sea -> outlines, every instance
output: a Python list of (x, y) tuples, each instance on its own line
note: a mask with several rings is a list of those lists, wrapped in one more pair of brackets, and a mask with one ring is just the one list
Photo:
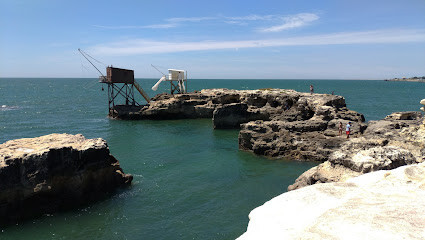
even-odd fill
[[(82, 134), (87, 138), (102, 138), (107, 141), (111, 152), (119, 161), (124, 171), (135, 176), (131, 187), (118, 190), (109, 198), (74, 210), (46, 215), (10, 226), (0, 226), (0, 239), (29, 239), (33, 240), (60, 239), (235, 239), (247, 230), (249, 212), (274, 197), (286, 192), (288, 187), (300, 174), (319, 163), (315, 162), (299, 162), (292, 159), (272, 159), (252, 154), (238, 149), (238, 130), (214, 130), (211, 119), (195, 119), (152, 121), (121, 121), (107, 118), (108, 102), (106, 87), (93, 78), (0, 78), (0, 144), (12, 139), (34, 137), (54, 133)], [(214, 79), (188, 79), (188, 91), (210, 88), (246, 89), (277, 88), (308, 92), (312, 84), (316, 93), (344, 95), (348, 109), (363, 113), (367, 121), (378, 120), (393, 112), (402, 111), (419, 111), (421, 99), (425, 98), (425, 84), (412, 82), (391, 82), (372, 80), (330, 80), (324, 79), (310, 80)], [(169, 91), (169, 85), (162, 84), (157, 92), (150, 90), (158, 79), (136, 79), (151, 97), (158, 93)], [(141, 96), (135, 98), (142, 102)]]

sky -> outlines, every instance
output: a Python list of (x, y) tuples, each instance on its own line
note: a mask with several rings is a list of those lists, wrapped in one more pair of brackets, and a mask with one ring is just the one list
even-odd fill
[(106, 66), (134, 69), (136, 78), (160, 78), (162, 74), (153, 68), (151, 63), (164, 73), (170, 68), (188, 70), (188, 78), (255, 79), (382, 79), (400, 77), (425, 76), (425, 0), (300, 0), (250, 1), (212, 0), (208, 1), (182, 0), (177, 1), (149, 0), (140, 1), (124, 0), (118, 1), (0, 0), (0, 77), (64, 77), (79, 78), (98, 77), (99, 73), (78, 52), (79, 47), (98, 61), (92, 61), (104, 74)]

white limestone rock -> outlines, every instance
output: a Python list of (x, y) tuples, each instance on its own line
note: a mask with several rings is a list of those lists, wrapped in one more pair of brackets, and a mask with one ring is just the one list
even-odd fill
[(250, 221), (246, 232), (238, 240), (257, 239), (393, 239), (425, 239), (425, 163), (403, 166), (393, 170), (379, 171), (366, 174), (350, 179), (345, 182), (318, 184), (306, 187), (280, 195), (253, 210), (249, 215)]

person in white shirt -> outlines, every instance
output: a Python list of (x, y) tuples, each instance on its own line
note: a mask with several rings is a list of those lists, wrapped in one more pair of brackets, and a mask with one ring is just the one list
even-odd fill
[(348, 139), (351, 131), (351, 122), (348, 122), (346, 126), (346, 133)]

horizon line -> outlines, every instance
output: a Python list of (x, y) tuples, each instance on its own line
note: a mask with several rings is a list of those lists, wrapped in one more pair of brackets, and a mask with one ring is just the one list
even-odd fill
[[(355, 80), (364, 81), (382, 81), (394, 79), (395, 78), (384, 78), (386, 79), (380, 78), (190, 78), (187, 80), (326, 80), (350, 80), (357, 81)], [(18, 79), (99, 79), (96, 77), (0, 77), (0, 79), (5, 79), (9, 78)], [(157, 77), (135, 77), (135, 80), (140, 79), (157, 79)]]

